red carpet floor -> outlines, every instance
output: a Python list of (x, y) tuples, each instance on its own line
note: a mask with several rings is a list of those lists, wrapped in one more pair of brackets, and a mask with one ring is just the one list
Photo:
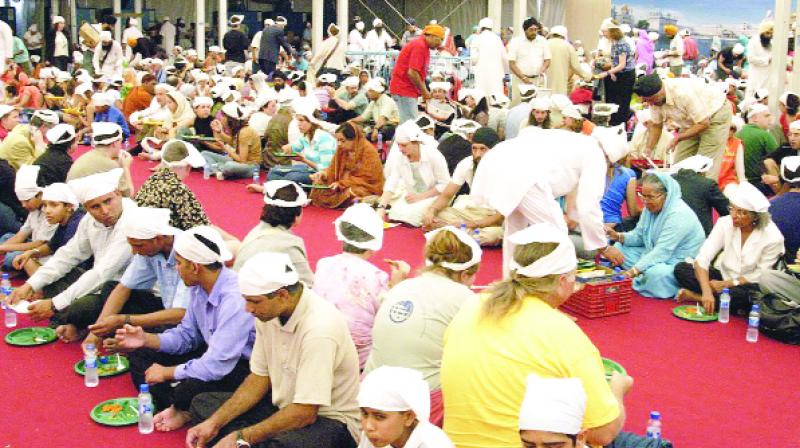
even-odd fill
[[(635, 386), (625, 402), (628, 414), (626, 430), (642, 434), (650, 410), (661, 411), (664, 422), (664, 436), (672, 440), (676, 447), (786, 447), (800, 445), (800, 432), (795, 417), (800, 394), (795, 378), (800, 369), (800, 353), (797, 347), (783, 345), (763, 337), (756, 345), (745, 342), (745, 322), (737, 317), (728, 324), (696, 324), (679, 320), (671, 315), (672, 303), (636, 297), (630, 314), (598, 320), (581, 319), (579, 323), (605, 356), (620, 362), (635, 379)], [(0, 383), (0, 447), (182, 447), (185, 431), (163, 434), (139, 435), (135, 427), (111, 428), (100, 426), (90, 420), (88, 413), (95, 404), (107, 399), (135, 394), (127, 376), (101, 380), (99, 387), (92, 389), (84, 387), (82, 378), (71, 371), (73, 364), (81, 359), (79, 345), (55, 343), (35, 348), (18, 348), (2, 343), (0, 347), (0, 363), (3, 379)], [(193, 173), (187, 182), (202, 200), (213, 222), (241, 238), (257, 221), (261, 204), (260, 195), (245, 193), (245, 181), (204, 181), (200, 173)], [(318, 258), (337, 253), (339, 245), (335, 240), (331, 223), (339, 212), (308, 207), (297, 231), (305, 240), (313, 266)], [(387, 231), (384, 248), (374, 259), (384, 269), (383, 257), (404, 259), (417, 266), (421, 265), (422, 235), (420, 231), (399, 227)], [(486, 285), (500, 274), (500, 254), (498, 250), (487, 250), (476, 283)], [(133, 176), (138, 186), (147, 176), (150, 163), (136, 160)], [(21, 316), (20, 327), (31, 323)], [(9, 331), (2, 327), (0, 335), (4, 336)]]

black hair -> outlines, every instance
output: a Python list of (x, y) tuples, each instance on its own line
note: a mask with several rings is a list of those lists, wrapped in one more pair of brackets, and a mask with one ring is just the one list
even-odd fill
[(787, 95), (786, 104), (787, 114), (792, 115), (792, 116), (797, 115), (798, 111), (800, 108), (800, 97), (795, 94), (791, 93)]
[[(288, 228), (292, 227), (302, 212), (302, 207), (284, 207), (265, 204), (262, 209), (260, 220), (265, 223), (275, 227), (282, 226)], [(298, 194), (293, 186), (289, 185), (277, 189), (273, 198), (289, 202), (297, 200)]]
[(66, 153), (72, 147), (74, 140), (74, 139), (69, 141), (61, 143), (55, 144), (52, 143), (48, 145), (47, 150), (53, 151), (57, 151)]
[[(375, 238), (353, 224), (346, 222), (339, 222), (339, 231), (348, 239), (358, 242), (366, 242), (374, 239)], [(360, 248), (345, 242), (343, 244), (343, 252), (354, 254), (363, 254), (369, 250)]]
[(342, 123), (336, 130), (334, 134), (342, 134), (346, 140), (355, 140), (357, 132), (353, 124), (349, 122)]
[(265, 295), (271, 299), (282, 289), (286, 290), (290, 295), (295, 296), (302, 292), (303, 288), (302, 282), (297, 282), (297, 283), (279, 288), (278, 290)]

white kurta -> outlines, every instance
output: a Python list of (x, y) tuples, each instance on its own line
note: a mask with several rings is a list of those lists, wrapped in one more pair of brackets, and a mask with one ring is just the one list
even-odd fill
[[(416, 227), (422, 225), (422, 217), (432, 203), (436, 200), (436, 196), (412, 203), (406, 201), (405, 196), (410, 193), (421, 193), (435, 188), (440, 194), (451, 180), (446, 161), (436, 146), (422, 143), (420, 147), (420, 161), (414, 164), (404, 156), (394, 158), (392, 162), (394, 166), (390, 170), (392, 174), (386, 181), (384, 191), (393, 193), (388, 216), (391, 220), (403, 222)], [(424, 185), (421, 189), (417, 190), (418, 185), (414, 173), (415, 167), (418, 172), (419, 178)]]
[(112, 45), (107, 56), (106, 56), (101, 42), (94, 48), (93, 63), (95, 73), (101, 73), (105, 76), (110, 77), (117, 77), (121, 78), (123, 73), (123, 65), (124, 55), (120, 44), (116, 41), (112, 41)]
[(749, 68), (745, 95), (745, 99), (752, 98), (756, 90), (763, 88), (769, 88), (772, 55), (771, 50), (764, 48), (761, 44), (759, 36), (755, 35), (750, 39), (748, 44), (747, 59), (749, 63)]
[(92, 269), (88, 270), (75, 282), (62, 292), (53, 298), (53, 304), (57, 310), (62, 310), (68, 306), (76, 299), (99, 289), (103, 283), (120, 279), (132, 257), (132, 254), (124, 230), (124, 222), (126, 218), (126, 211), (137, 206), (131, 199), (123, 198), (123, 214), (114, 226), (106, 227), (98, 222), (88, 213), (82, 218), (72, 239), (55, 253), (27, 282), (36, 291), (58, 280), (84, 261), (94, 256), (94, 263)]
[(544, 130), (532, 127), (522, 129), (518, 137), (499, 144), (485, 155), (478, 167), (470, 194), (506, 216), (504, 244), (504, 269), (508, 265), (513, 249), (506, 236), (537, 222), (548, 222), (567, 232), (563, 213), (555, 198), (576, 192), (575, 209), (567, 211), (568, 216), (579, 223), (585, 245), (590, 251), (607, 245), (600, 202), (604, 193), (607, 164), (601, 149), (594, 138), (563, 130)]
[(170, 22), (168, 21), (163, 23), (160, 29), (160, 34), (162, 37), (162, 47), (170, 54), (175, 45), (176, 27)]
[(475, 75), (475, 88), (483, 91), (487, 98), (492, 94), (504, 94), (504, 77), (508, 70), (508, 59), (507, 52), (499, 36), (489, 30), (485, 30), (471, 40), (470, 53), (470, 57)]
[(5, 72), (6, 70), (6, 60), (13, 58), (13, 39), (14, 35), (9, 25), (5, 21), (0, 21), (0, 73)]

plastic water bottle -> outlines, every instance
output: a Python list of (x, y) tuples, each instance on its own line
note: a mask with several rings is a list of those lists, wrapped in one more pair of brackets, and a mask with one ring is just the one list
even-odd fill
[(253, 174), (252, 179), (253, 183), (257, 185), (260, 185), (260, 170), (256, 169)]
[(0, 290), (1, 288), (5, 294), (6, 289), (7, 290), (11, 290), (12, 288), (10, 280), (9, 275), (8, 273), (2, 273), (2, 280), (0, 280)]
[(384, 151), (383, 135), (380, 133), (378, 133), (377, 140), (376, 149), (379, 155), (382, 155)]
[(746, 341), (753, 343), (757, 342), (759, 334), (760, 308), (759, 304), (753, 304), (751, 311), (748, 318), (748, 326), (746, 334)]
[(99, 385), (99, 380), (97, 366), (97, 351), (94, 344), (87, 344), (85, 350), (84, 369), (85, 373), (84, 374), (85, 385), (88, 387), (95, 387)]
[(718, 321), (721, 323), (728, 323), (730, 316), (730, 302), (731, 300), (728, 288), (724, 288), (720, 297), (720, 302), (718, 316)]
[(209, 180), (211, 176), (211, 169), (210, 165), (206, 163), (203, 168), (203, 179), (205, 180)]
[(2, 308), (3, 306), (4, 312), (4, 317), (5, 327), (12, 328), (17, 326), (17, 314), (10, 306), (3, 303)]
[(646, 439), (652, 439), (661, 440), (662, 428), (661, 414), (657, 411), (651, 411), (647, 426), (646, 433)]
[(148, 384), (140, 384), (140, 392), (138, 396), (138, 409), (139, 413), (138, 418), (138, 429), (141, 434), (148, 434), (152, 433), (154, 429), (153, 420), (153, 408), (152, 397), (150, 393)]

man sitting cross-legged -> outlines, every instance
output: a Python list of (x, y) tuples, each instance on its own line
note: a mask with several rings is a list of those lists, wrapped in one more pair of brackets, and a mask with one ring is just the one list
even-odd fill
[[(137, 350), (130, 355), (132, 376), (137, 387), (143, 382), (150, 384), (155, 406), (163, 410), (154, 417), (155, 429), (162, 431), (170, 431), (181, 427), (190, 421), (189, 407), (193, 398), (202, 392), (235, 390), (247, 376), (247, 364), (251, 354), (255, 337), (253, 319), (245, 310), (245, 303), (241, 295), (236, 273), (221, 265), (232, 258), (218, 232), (209, 226), (199, 226), (184, 232), (174, 240), (177, 268), (183, 282), (189, 287), (190, 302), (186, 314), (179, 325), (160, 334), (147, 333), (139, 326), (126, 325), (115, 333), (118, 349)], [(176, 381), (180, 383), (174, 388), (169, 384)]]

